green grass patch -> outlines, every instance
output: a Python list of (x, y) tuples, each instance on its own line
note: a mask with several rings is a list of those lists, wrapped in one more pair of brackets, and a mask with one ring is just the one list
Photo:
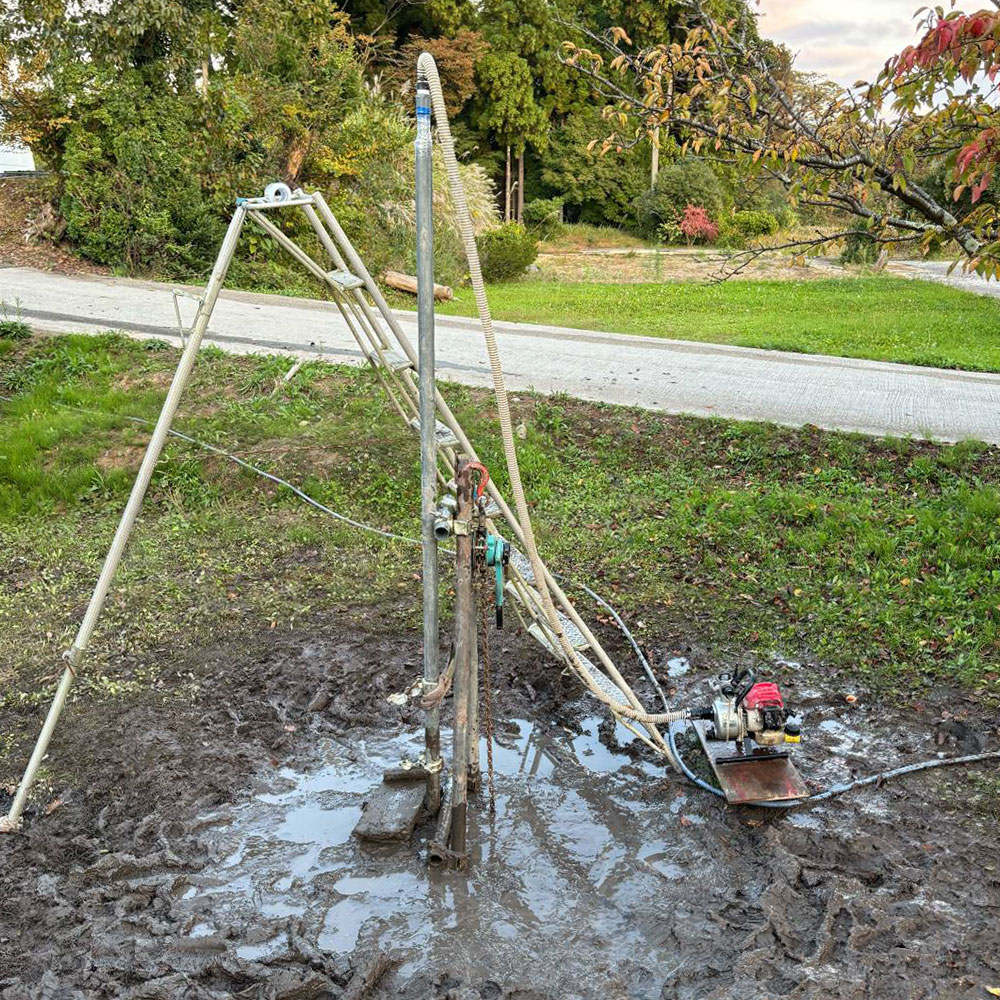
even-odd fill
[(550, 237), (541, 240), (540, 249), (546, 253), (571, 252), (586, 249), (611, 248), (641, 248), (650, 246), (648, 242), (622, 229), (585, 223), (563, 223), (558, 225)]
[[(734, 281), (719, 285), (680, 283), (644, 284), (564, 283), (528, 280), (491, 286), (488, 291), (494, 319), (751, 347), (862, 358), (967, 370), (1000, 371), (1000, 301), (930, 282), (887, 277), (802, 281)], [(456, 299), (438, 307), (441, 312), (459, 315), (476, 315), (471, 291), (460, 290)]]
[(12, 341), (26, 339), (31, 336), (31, 329), (28, 324), (20, 320), (2, 319), (0, 322), (0, 340)]
[[(857, 684), (908, 692), (943, 680), (959, 682), (986, 696), (999, 695), (1000, 451), (977, 442), (953, 446), (691, 418), (523, 394), (515, 397), (515, 421), (526, 424), (520, 455), (542, 549), (553, 568), (598, 588), (619, 606), (651, 649), (667, 651), (683, 640), (708, 644), (722, 661), (736, 655), (811, 657)], [(331, 610), (375, 628), (419, 629), (419, 551), (333, 522), (282, 489), (183, 441), (169, 442), (94, 642), (82, 695), (116, 695), (161, 682), (174, 651), (269, 628), (284, 629)], [(155, 418), (179, 355), (156, 342), (72, 336), (18, 341), (0, 357), (0, 452), (0, 531), (6, 545), (0, 569), (0, 699), (8, 704), (45, 697), (59, 671), (59, 654), (71, 641), (132, 483), (150, 428), (128, 417)], [(318, 499), (353, 518), (411, 536), (418, 535), (419, 469), (417, 441), (395, 416), (370, 371), (309, 363), (286, 385), (290, 359), (239, 357), (206, 348), (178, 416), (178, 429), (242, 455), (304, 487)], [(447, 395), (501, 486), (506, 479), (491, 398), (481, 391), (448, 385)]]

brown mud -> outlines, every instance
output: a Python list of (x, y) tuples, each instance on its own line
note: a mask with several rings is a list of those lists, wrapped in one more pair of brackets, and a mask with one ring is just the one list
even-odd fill
[[(930, 771), (792, 812), (732, 809), (673, 775), (613, 727), (524, 637), (505, 631), (497, 679), (497, 814), (490, 818), (483, 795), (472, 811), (470, 874), (428, 871), (422, 857), (429, 823), (406, 845), (363, 846), (350, 835), (366, 795), (384, 770), (419, 750), (420, 712), (385, 700), (408, 685), (421, 669), (417, 636), (367, 636), (346, 623), (204, 651), (175, 665), (185, 692), (71, 706), (50, 752), (75, 773), (39, 802), (20, 833), (0, 839), (0, 996), (5, 1000), (257, 998), (603, 998), (982, 997), (984, 986), (1000, 986), (1000, 864), (995, 851), (996, 818), (974, 797), (975, 774), (960, 768)], [(899, 709), (844, 701), (843, 693), (811, 684), (807, 669), (777, 665), (788, 701), (801, 709), (805, 728), (799, 769), (820, 787), (901, 763), (997, 746), (996, 723), (956, 693), (939, 693), (939, 703)], [(682, 701), (701, 700), (702, 667), (664, 653), (659, 665)], [(39, 717), (5, 718), (6, 731), (34, 730)]]
[[(34, 222), (43, 217), (43, 211), (53, 198), (53, 184), (46, 177), (0, 177), (0, 267), (31, 267), (63, 274), (81, 274), (108, 273), (106, 269), (76, 256), (66, 244), (60, 241), (61, 233), (50, 234), (53, 238), (42, 236), (30, 237)], [(8, 318), (16, 319), (16, 303), (7, 303), (12, 313)]]

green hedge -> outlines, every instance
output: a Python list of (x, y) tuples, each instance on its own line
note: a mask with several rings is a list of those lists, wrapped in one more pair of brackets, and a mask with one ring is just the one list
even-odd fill
[(527, 267), (537, 258), (537, 241), (520, 223), (507, 223), (486, 231), (477, 237), (477, 245), (480, 257), (483, 276), (487, 282), (499, 282), (511, 280), (522, 275)]
[(743, 237), (752, 238), (772, 235), (778, 231), (780, 227), (779, 219), (771, 212), (760, 210), (746, 210), (737, 212), (728, 221), (727, 226)]

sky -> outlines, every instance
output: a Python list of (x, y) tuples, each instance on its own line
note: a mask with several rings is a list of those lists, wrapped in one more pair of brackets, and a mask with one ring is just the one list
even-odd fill
[(913, 19), (914, 12), (921, 7), (933, 4), (934, 0), (760, 0), (762, 34), (787, 45), (796, 56), (796, 65), (798, 69), (818, 72), (844, 85), (850, 85), (861, 79), (870, 80), (876, 76), (888, 58), (915, 41), (917, 24)]

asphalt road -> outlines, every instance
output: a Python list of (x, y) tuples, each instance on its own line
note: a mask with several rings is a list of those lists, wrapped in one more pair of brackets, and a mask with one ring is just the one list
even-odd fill
[[(734, 418), (951, 441), (972, 437), (1000, 445), (1000, 375), (960, 372), (903, 365), (498, 322), (497, 331), (508, 387), (636, 406), (658, 411)], [(59, 275), (30, 269), (0, 268), (0, 300), (38, 329), (60, 332), (96, 332), (113, 329), (137, 336), (179, 341), (170, 286), (117, 278)], [(234, 353), (282, 353), (353, 364), (365, 361), (333, 305), (316, 301), (238, 292), (222, 293), (206, 340)], [(470, 320), (440, 316), (436, 327), (439, 378), (479, 387), (491, 382), (479, 324)], [(415, 313), (399, 312), (402, 326), (416, 343)], [(185, 320), (190, 323), (196, 303), (181, 299)], [(627, 291), (623, 289), (622, 309), (627, 309)]]

